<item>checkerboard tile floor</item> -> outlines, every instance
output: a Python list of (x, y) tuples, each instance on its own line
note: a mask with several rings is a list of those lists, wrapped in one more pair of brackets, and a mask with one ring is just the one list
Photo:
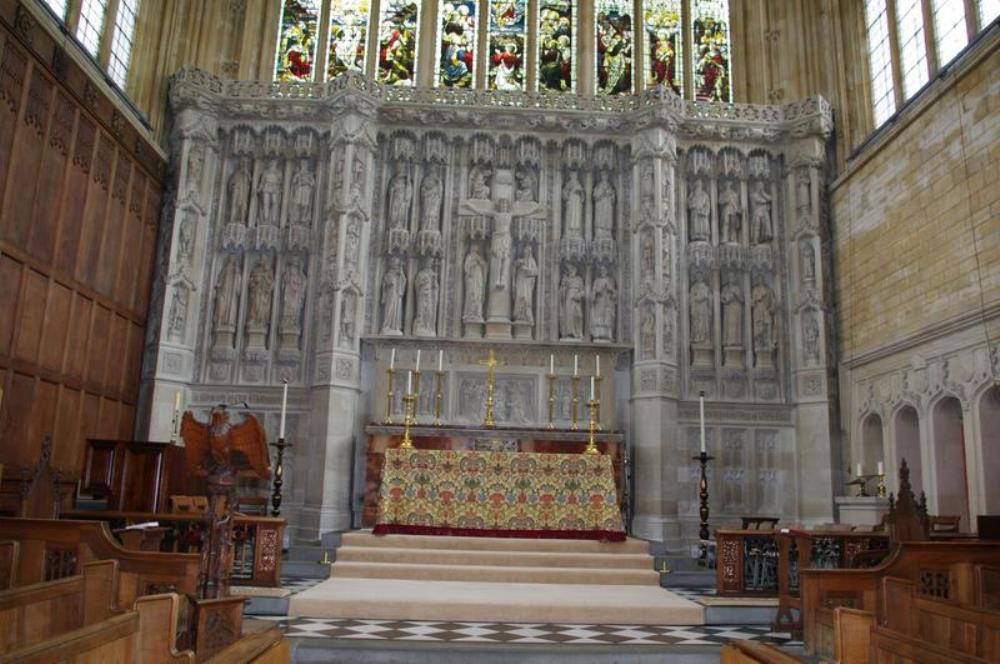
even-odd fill
[(767, 626), (684, 626), (532, 624), (468, 622), (372, 620), (275, 617), (270, 619), (276, 621), (289, 637), (409, 641), (515, 644), (620, 645), (721, 645), (734, 640), (756, 640), (784, 646), (802, 645), (797, 641), (793, 641), (788, 633), (774, 632)]
[(665, 589), (693, 602), (700, 597), (714, 597), (716, 594), (716, 590), (714, 587), (700, 586), (672, 586)]
[(318, 578), (291, 576), (282, 576), (282, 586), (290, 590), (293, 595), (313, 587), (326, 579)]

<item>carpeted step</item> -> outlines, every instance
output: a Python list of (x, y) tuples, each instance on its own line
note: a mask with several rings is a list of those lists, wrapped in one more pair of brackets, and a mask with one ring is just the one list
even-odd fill
[(560, 552), (587, 553), (624, 553), (645, 554), (649, 553), (649, 543), (643, 540), (629, 538), (623, 542), (606, 542), (591, 540), (572, 540), (550, 539), (466, 537), (449, 536), (399, 535), (373, 535), (370, 530), (344, 532), (342, 536), (342, 544), (358, 547), (371, 547), (449, 549), (503, 551)]
[(454, 581), (468, 581), (490, 583), (527, 583), (613, 585), (657, 585), (659, 574), (651, 569), (619, 569), (462, 565), (451, 566), (434, 564), (354, 562), (341, 560), (331, 567), (331, 577), (338, 577)]
[(636, 554), (516, 551), (496, 551), (410, 548), (370, 547), (359, 547), (344, 544), (337, 551), (337, 561), (344, 561), (449, 565), (478, 565), (515, 567), (604, 568), (651, 569), (653, 558), (647, 554)]
[(572, 624), (699, 625), (704, 623), (703, 607), (656, 586), (512, 583), (503, 584), (451, 581), (428, 582), (411, 580), (335, 577), (292, 597), (288, 611), (295, 616), (326, 618), (473, 621)]

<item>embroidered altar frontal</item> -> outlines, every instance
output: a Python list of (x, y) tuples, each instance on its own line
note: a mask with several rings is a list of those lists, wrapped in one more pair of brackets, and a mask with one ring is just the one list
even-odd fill
[(606, 455), (560, 454), (458, 450), (395, 449), (387, 450), (380, 489), (379, 512), (374, 534), (429, 534), (504, 537), (586, 539), (623, 541), (625, 537), (621, 516), (616, 503), (616, 490), (611, 459)]

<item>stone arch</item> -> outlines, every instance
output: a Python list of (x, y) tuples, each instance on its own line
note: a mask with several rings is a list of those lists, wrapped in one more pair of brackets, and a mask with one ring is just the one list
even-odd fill
[(864, 474), (874, 474), (877, 469), (878, 463), (883, 461), (885, 457), (884, 450), (883, 420), (880, 414), (870, 411), (861, 421), (861, 440), (862, 444), (861, 457)]
[(964, 419), (962, 404), (956, 396), (944, 395), (931, 406), (931, 430), (934, 454), (934, 499), (937, 515), (957, 515), (963, 518), (963, 528), (968, 528), (969, 510), (968, 479), (965, 452)]
[[(994, 385), (982, 393), (978, 401), (979, 435), (980, 440), (983, 477), (988, 479), (1000, 477), (1000, 385)], [(1000, 484), (994, 481), (985, 481), (984, 486), (985, 513), (990, 514), (1000, 514)]]
[[(907, 402), (900, 405), (893, 415), (893, 444), (895, 452), (895, 466), (900, 466), (904, 458), (910, 470), (910, 485), (917, 496), (924, 490), (923, 479), (923, 458), (920, 437), (920, 417), (916, 407)], [(887, 474), (894, 478), (896, 473), (895, 469), (887, 469)]]

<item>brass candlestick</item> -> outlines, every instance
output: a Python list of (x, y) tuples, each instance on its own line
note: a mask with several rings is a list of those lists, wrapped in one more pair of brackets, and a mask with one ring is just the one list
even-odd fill
[(551, 430), (555, 428), (554, 422), (555, 406), (556, 401), (555, 394), (555, 385), (557, 377), (555, 374), (547, 374), (548, 386), (548, 420), (547, 429)]
[(435, 395), (434, 418), (434, 422), (435, 426), (441, 426), (441, 418), (440, 420), (443, 398), (443, 382), (445, 373), (442, 369), (435, 371)]
[(271, 515), (277, 518), (280, 514), (280, 509), (282, 501), (282, 491), (284, 470), (283, 459), (284, 448), (292, 447), (292, 443), (287, 443), (284, 438), (279, 438), (278, 443), (271, 443), (270, 446), (277, 449), (276, 461), (274, 470), (273, 491), (271, 499), (272, 505)]
[(415, 419), (413, 414), (416, 395), (411, 393), (403, 395), (404, 409), (404, 434), (403, 439), (400, 445), (400, 449), (413, 449), (413, 444), (410, 431)]
[(599, 453), (596, 443), (596, 434), (598, 427), (596, 419), (596, 415), (600, 400), (592, 399), (586, 402), (589, 413), (589, 434), (587, 446), (585, 450), (585, 454), (595, 455)]
[(601, 385), (603, 378), (599, 375), (594, 377), (596, 388), (596, 400), (597, 405), (596, 414), (597, 430), (602, 431), (600, 406), (601, 400)]
[(882, 498), (886, 497), (887, 493), (887, 487), (885, 481), (885, 477), (884, 473), (878, 475), (878, 484), (877, 495)]
[(710, 456), (704, 451), (692, 459), (700, 463), (699, 496), (699, 516), (700, 520), (699, 527), (699, 566), (708, 566), (708, 541), (710, 536), (709, 523), (709, 497), (707, 477), (707, 463), (715, 458)]
[(579, 391), (579, 383), (580, 377), (574, 374), (571, 378), (572, 389), (571, 410), (571, 430), (579, 430), (578, 421)]
[(486, 428), (494, 428), (496, 425), (494, 411), (495, 368), (500, 365), (495, 356), (494, 350), (490, 348), (487, 360), (478, 363), (487, 366), (487, 389), (486, 408), (483, 426)]
[(391, 367), (387, 369), (388, 384), (386, 396), (386, 409), (384, 423), (388, 425), (393, 423), (392, 416), (394, 393), (394, 378), (395, 370)]

